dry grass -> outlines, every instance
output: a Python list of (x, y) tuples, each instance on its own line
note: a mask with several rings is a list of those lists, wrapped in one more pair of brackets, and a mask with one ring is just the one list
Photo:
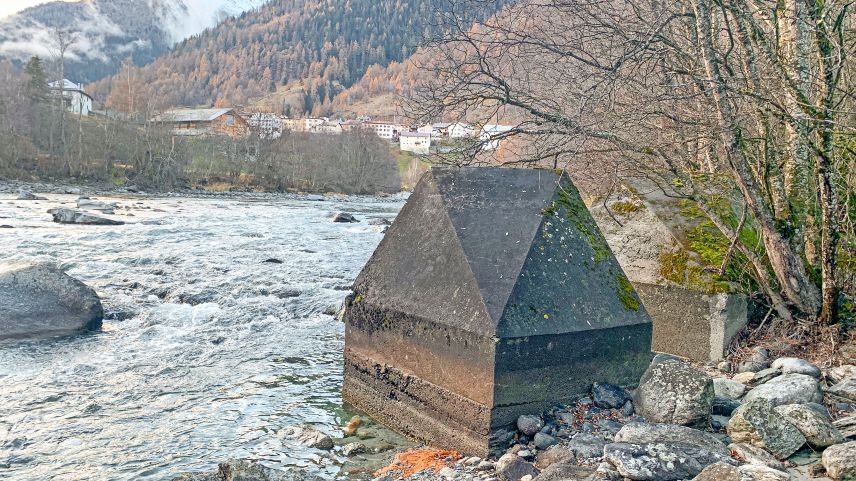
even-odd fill
[(819, 367), (824, 368), (856, 363), (856, 333), (845, 331), (841, 325), (825, 326), (815, 322), (799, 321), (788, 323), (778, 319), (773, 319), (759, 326), (748, 326), (736, 337), (730, 348), (728, 358), (737, 364), (750, 358), (754, 348), (761, 347), (768, 349), (772, 359), (779, 357), (796, 357), (808, 360)]
[(374, 476), (380, 476), (392, 473), (400, 473), (397, 479), (404, 479), (427, 469), (432, 469), (435, 473), (461, 458), (461, 454), (455, 451), (442, 450), (428, 447), (411, 449), (396, 455), (392, 463), (376, 472)]

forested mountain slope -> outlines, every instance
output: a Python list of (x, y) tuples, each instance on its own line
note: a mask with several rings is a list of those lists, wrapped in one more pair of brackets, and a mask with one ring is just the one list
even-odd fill
[[(116, 76), (103, 80), (93, 87), (96, 97), (107, 100), (111, 107), (120, 110), (158, 109), (182, 105), (246, 105), (249, 100), (267, 96), (285, 86), (298, 86), (301, 98), (287, 106), (279, 105), (276, 109), (293, 110), (295, 114), (312, 111), (317, 105), (327, 103), (345, 88), (360, 80), (372, 64), (382, 66), (408, 58), (426, 35), (432, 33), (434, 12), (445, 4), (439, 0), (274, 0), (264, 7), (225, 22), (177, 45), (171, 52), (142, 68), (126, 68)], [(496, 0), (486, 8), (481, 3), (479, 15), (491, 15), (506, 1)]]

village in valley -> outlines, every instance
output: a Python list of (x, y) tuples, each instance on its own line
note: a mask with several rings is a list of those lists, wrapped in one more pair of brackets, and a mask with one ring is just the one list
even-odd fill
[[(422, 156), (426, 156), (455, 141), (474, 140), (479, 141), (481, 150), (496, 150), (505, 134), (513, 130), (514, 126), (495, 124), (473, 125), (463, 122), (438, 122), (422, 125), (413, 125), (401, 117), (379, 118), (364, 116), (352, 119), (317, 117), (291, 118), (271, 112), (250, 111), (237, 108), (223, 107), (219, 108), (184, 108), (167, 110), (152, 117), (151, 122), (167, 126), (173, 135), (187, 137), (224, 136), (236, 139), (254, 135), (263, 140), (277, 140), (287, 131), (320, 134), (337, 135), (362, 130), (373, 132), (379, 138), (398, 145), (400, 151)], [(80, 116), (110, 116), (118, 114), (105, 110), (94, 110), (95, 100), (84, 89), (83, 85), (65, 79), (61, 85), (57, 82), (49, 83), (50, 90), (63, 98), (66, 110)]]

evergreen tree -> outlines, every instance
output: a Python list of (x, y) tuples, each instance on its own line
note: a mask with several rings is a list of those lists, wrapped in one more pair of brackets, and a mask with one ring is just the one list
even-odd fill
[(49, 94), (47, 76), (44, 69), (42, 60), (37, 56), (33, 56), (27, 63), (25, 67), (25, 71), (28, 77), (26, 85), (26, 94), (28, 98), (37, 103), (42, 103), (47, 101)]

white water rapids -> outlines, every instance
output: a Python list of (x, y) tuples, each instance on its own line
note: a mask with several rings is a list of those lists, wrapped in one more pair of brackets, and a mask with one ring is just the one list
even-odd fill
[[(15, 227), (0, 230), (0, 259), (58, 262), (73, 276), (95, 288), (103, 300), (108, 318), (101, 333), (49, 339), (0, 341), (0, 478), (12, 480), (163, 480), (185, 472), (205, 470), (226, 459), (256, 459), (283, 466), (303, 466), (331, 478), (339, 471), (334, 459), (288, 443), (275, 434), (284, 426), (308, 422), (333, 436), (351, 414), (343, 412), (340, 395), (343, 326), (324, 310), (339, 303), (383, 236), (367, 220), (394, 217), (404, 202), (399, 198), (310, 201), (304, 197), (270, 196), (227, 198), (98, 198), (121, 204), (114, 217), (129, 224), (110, 228), (52, 224), (46, 210), (64, 203), (70, 207), (77, 196), (48, 195), (49, 201), (15, 201), (13, 195), (0, 194), (0, 223)], [(348, 211), (364, 222), (357, 224), (333, 224), (330, 217), (337, 211)], [(282, 260), (282, 264), (263, 262), (270, 258)]]

